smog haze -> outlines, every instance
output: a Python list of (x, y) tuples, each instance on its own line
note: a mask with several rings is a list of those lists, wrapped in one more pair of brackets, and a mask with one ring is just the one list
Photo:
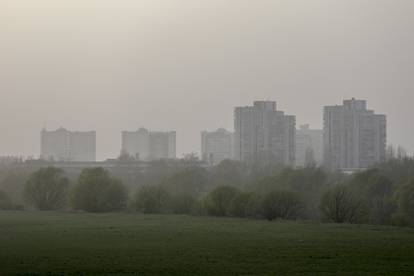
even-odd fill
[(369, 108), (387, 116), (388, 143), (404, 146), (411, 154), (414, 149), (413, 103), (414, 99), (414, 35), (412, 28), (414, 21), (414, 2), (410, 0), (354, 0), (342, 1), (320, 0), (307, 1), (225, 0), (196, 1), (174, 0), (167, 1), (153, 0), (81, 0), (63, 1), (41, 0), (1, 0), (0, 5), (0, 128), (1, 137), (0, 155), (18, 154), (39, 156), (40, 128), (56, 129), (61, 126), (75, 130), (97, 130), (97, 156), (99, 160), (116, 157), (121, 149), (121, 130), (135, 130), (141, 127), (158, 130), (177, 130), (177, 157), (187, 152), (198, 152), (200, 148), (200, 131), (222, 127), (233, 130), (233, 107), (247, 105), (256, 100), (275, 100), (282, 111), (296, 116), (297, 125), (307, 123), (316, 128), (322, 128), (322, 108), (326, 105), (341, 104), (343, 99), (354, 97), (367, 100)]

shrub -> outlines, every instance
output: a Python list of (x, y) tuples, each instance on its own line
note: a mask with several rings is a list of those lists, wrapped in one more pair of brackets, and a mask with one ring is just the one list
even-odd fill
[(9, 210), (13, 208), (13, 205), (10, 198), (9, 197), (5, 192), (0, 190), (0, 210)]
[(190, 214), (194, 212), (195, 204), (196, 206), (196, 201), (192, 196), (184, 194), (180, 195), (176, 195), (172, 196), (171, 197), (169, 201), (169, 209), (172, 213), (177, 214)]
[(230, 207), (230, 215), (237, 217), (248, 217), (251, 205), (253, 198), (255, 195), (251, 193), (242, 192), (238, 192), (235, 196), (232, 201)]
[(170, 195), (165, 189), (160, 186), (143, 186), (138, 191), (136, 195), (136, 209), (144, 213), (152, 214), (163, 213), (167, 211), (170, 200)]
[(230, 215), (230, 209), (233, 200), (239, 192), (236, 188), (229, 186), (219, 186), (212, 191), (205, 199), (205, 206), (208, 214), (216, 216), (226, 216)]
[(273, 220), (278, 218), (283, 219), (297, 219), (299, 216), (303, 208), (303, 204), (299, 198), (294, 192), (286, 191), (275, 191), (267, 194), (263, 197), (262, 202), (262, 209), (264, 217), (269, 220)]
[(410, 224), (414, 224), (414, 179), (411, 179), (403, 184), (397, 191), (395, 195), (395, 199), (398, 206), (399, 213), (404, 214), (409, 223)]
[(377, 197), (371, 200), (370, 208), (369, 213), (369, 222), (373, 224), (383, 225), (387, 225), (391, 224), (392, 220), (392, 216), (393, 214), (396, 210), (397, 209), (395, 203), (389, 197), (385, 196), (383, 197)]
[(82, 210), (90, 212), (105, 212), (120, 211), (126, 208), (128, 196), (127, 190), (126, 189), (120, 180), (111, 177), (107, 171), (102, 168), (93, 168), (91, 169), (84, 169), (80, 174), (77, 185), (73, 188), (72, 197), (72, 203), (74, 208), (78, 210)]
[(31, 175), (25, 186), (24, 195), (27, 202), (36, 208), (40, 210), (55, 210), (63, 208), (67, 204), (68, 188), (69, 182), (67, 178), (63, 176), (63, 170), (52, 167), (47, 168), (43, 168), (37, 171)]
[(363, 202), (356, 197), (346, 186), (340, 185), (326, 192), (322, 197), (320, 207), (322, 215), (325, 220), (330, 222), (341, 223), (355, 223), (363, 221), (365, 208)]

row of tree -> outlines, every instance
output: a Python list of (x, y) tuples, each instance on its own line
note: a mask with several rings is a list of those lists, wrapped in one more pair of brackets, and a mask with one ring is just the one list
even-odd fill
[[(170, 174), (166, 174), (155, 184), (141, 185), (134, 190), (126, 188), (120, 180), (110, 175), (108, 171), (101, 168), (84, 169), (76, 180), (69, 181), (63, 170), (52, 167), (41, 169), (31, 174), (25, 184), (23, 193), (26, 204), (40, 210), (70, 209), (91, 212), (139, 211), (145, 213), (164, 213), (206, 215), (272, 219), (307, 219), (343, 223), (361, 223), (407, 225), (414, 225), (414, 160), (407, 158), (391, 160), (372, 169), (349, 176), (339, 173), (327, 172), (320, 168), (310, 167), (301, 169), (279, 168), (260, 168), (248, 167), (241, 163), (227, 160), (210, 170), (196, 166), (190, 166)], [(13, 204), (6, 193), (0, 191), (0, 209), (22, 208)]]

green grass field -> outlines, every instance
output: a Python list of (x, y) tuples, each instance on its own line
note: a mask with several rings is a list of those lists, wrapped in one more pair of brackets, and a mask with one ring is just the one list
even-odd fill
[(31, 275), (47, 274), (52, 275), (105, 275), (109, 274), (152, 275), (240, 275), (343, 274), (347, 275), (366, 274), (414, 274), (414, 229), (389, 227), (324, 224), (297, 222), (274, 222), (234, 219), (181, 216), (156, 216), (132, 214), (83, 214), (42, 212), (0, 212), (0, 275), (20, 274)]

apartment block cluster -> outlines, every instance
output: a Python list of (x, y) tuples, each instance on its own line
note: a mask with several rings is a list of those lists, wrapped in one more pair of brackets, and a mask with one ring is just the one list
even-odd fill
[[(324, 107), (323, 122), (323, 129), (312, 129), (307, 125), (296, 126), (296, 117), (285, 113), (277, 108), (276, 101), (255, 101), (252, 106), (236, 107), (234, 111), (234, 132), (221, 128), (215, 131), (201, 131), (201, 158), (207, 165), (217, 165), (222, 161), (228, 159), (236, 160), (251, 164), (264, 165), (274, 165), (304, 167), (312, 165), (325, 167), (334, 170), (356, 170), (366, 168), (385, 160), (386, 142), (386, 116), (377, 114), (372, 110), (367, 109), (367, 103), (363, 100), (350, 99), (344, 100), (342, 105), (328, 106)], [(49, 131), (43, 130), (41, 136), (41, 157), (48, 160), (65, 161), (96, 161), (96, 132), (72, 132), (61, 128), (55, 131)], [(164, 132), (152, 131), (142, 128), (136, 131), (122, 131), (121, 151), (136, 160), (143, 161), (150, 161), (176, 158), (176, 132), (172, 131)]]

